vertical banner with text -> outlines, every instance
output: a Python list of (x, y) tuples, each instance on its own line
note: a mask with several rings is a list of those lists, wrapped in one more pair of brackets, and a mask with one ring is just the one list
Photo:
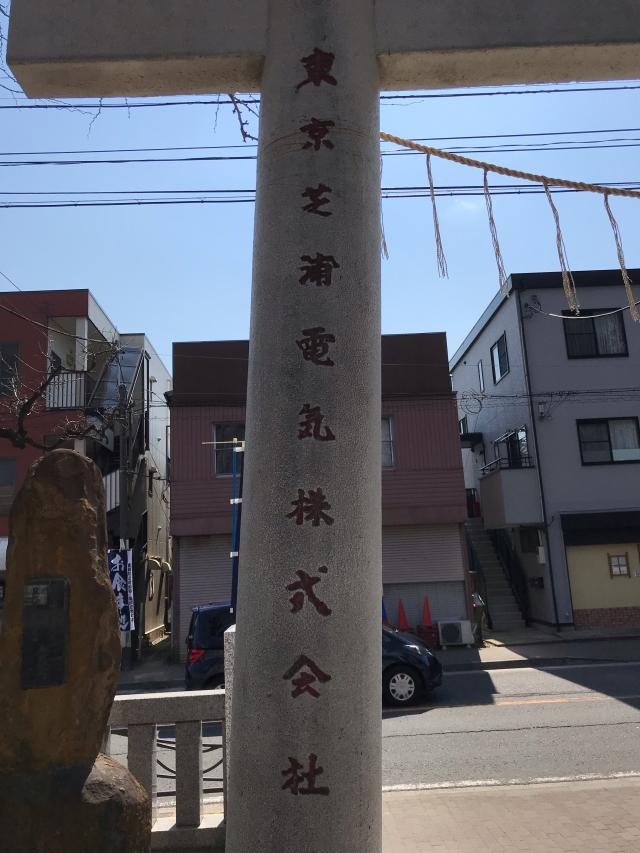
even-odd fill
[(121, 631), (130, 631), (135, 630), (132, 567), (132, 550), (125, 550), (109, 549), (108, 557), (109, 572), (118, 610), (119, 626)]

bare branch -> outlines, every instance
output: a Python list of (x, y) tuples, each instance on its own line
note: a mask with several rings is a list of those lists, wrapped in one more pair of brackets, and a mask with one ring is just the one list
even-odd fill
[(249, 105), (234, 93), (227, 93), (232, 104), (233, 112), (237, 117), (241, 134), (244, 142), (253, 141), (258, 141), (256, 136), (252, 135), (248, 129), (249, 124), (243, 113), (245, 109), (249, 112), (258, 115)]

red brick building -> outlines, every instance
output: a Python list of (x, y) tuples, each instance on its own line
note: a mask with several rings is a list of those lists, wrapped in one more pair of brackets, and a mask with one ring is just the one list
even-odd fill
[[(382, 337), (382, 455), (383, 577), (385, 604), (391, 619), (396, 617), (399, 599), (403, 600), (410, 624), (420, 622), (424, 596), (429, 595), (433, 618), (467, 618), (464, 524), (466, 506), (455, 398), (451, 390), (445, 334), (439, 334), (387, 335)], [(174, 561), (174, 638), (176, 652), (183, 655), (191, 608), (200, 603), (229, 601), (231, 589), (231, 452), (226, 441), (244, 437), (248, 341), (174, 343), (174, 389), (171, 395), (172, 431), (171, 485), (172, 489), (171, 527)]]
[[(120, 334), (88, 290), (10, 292), (0, 293), (0, 427), (16, 429), (15, 388), (20, 397), (29, 397), (52, 373), (56, 373), (24, 421), (28, 436), (46, 447), (59, 440), (68, 422), (98, 424), (100, 435), (68, 439), (62, 444), (94, 459), (104, 477), (109, 547), (120, 547), (120, 540), (134, 551), (134, 589), (138, 627), (133, 638), (133, 647), (138, 649), (164, 635), (167, 581), (162, 578), (170, 564), (166, 475), (168, 412), (163, 396), (171, 387), (171, 376), (144, 334)], [(32, 463), (42, 455), (42, 450), (32, 446), (16, 447), (5, 438), (0, 438), (0, 582), (4, 577), (10, 507)], [(123, 434), (126, 448), (127, 466), (127, 507), (125, 531), (120, 529), (120, 448)], [(127, 417), (116, 421), (113, 417), (122, 386)]]

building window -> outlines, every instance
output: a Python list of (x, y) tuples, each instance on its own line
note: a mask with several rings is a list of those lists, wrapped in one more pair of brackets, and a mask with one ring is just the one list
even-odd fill
[(214, 428), (214, 453), (215, 475), (231, 475), (233, 472), (233, 452), (234, 438), (240, 442), (244, 440), (245, 432), (245, 428), (244, 424), (238, 423), (232, 423), (228, 424), (217, 424)]
[(394, 467), (394, 452), (391, 419), (390, 417), (383, 417), (381, 423), (382, 455), (382, 468), (390, 468)]
[(12, 505), (15, 492), (16, 482), (16, 458), (5, 458), (0, 460), (0, 515), (8, 515)]
[(459, 431), (461, 435), (468, 433), (468, 422), (466, 414), (462, 419), (459, 420)]
[(609, 554), (608, 557), (610, 576), (613, 577), (630, 577), (628, 554), (626, 554), (616, 555)]
[(590, 311), (581, 311), (581, 318), (567, 318), (563, 321), (568, 358), (582, 358), (628, 356), (628, 351), (622, 312), (605, 316), (590, 317), (589, 314), (600, 314), (612, 309), (602, 309)]
[(11, 392), (15, 381), (19, 377), (18, 361), (19, 345), (16, 343), (0, 343), (0, 394), (6, 394)]
[(586, 420), (577, 421), (582, 465), (588, 465), (622, 463), (640, 461), (640, 435), (637, 417), (608, 419)]
[(529, 453), (527, 430), (525, 426), (520, 428), (511, 430), (505, 433), (494, 441), (494, 449), (495, 459), (499, 461), (501, 468), (515, 468), (532, 467), (533, 462)]
[(480, 393), (483, 393), (485, 389), (484, 375), (483, 370), (483, 363), (481, 359), (478, 363), (478, 375), (479, 389)]
[(509, 363), (506, 337), (506, 333), (504, 333), (490, 349), (494, 385), (497, 384), (509, 371)]

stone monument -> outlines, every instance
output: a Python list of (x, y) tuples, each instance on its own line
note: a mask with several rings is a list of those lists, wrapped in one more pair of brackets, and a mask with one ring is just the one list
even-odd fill
[(147, 793), (126, 769), (99, 752), (115, 693), (120, 661), (120, 645), (116, 607), (107, 569), (105, 512), (102, 479), (94, 463), (71, 450), (56, 450), (33, 464), (11, 511), (4, 618), (0, 634), (0, 847), (3, 853), (148, 853), (150, 846), (151, 810)]

